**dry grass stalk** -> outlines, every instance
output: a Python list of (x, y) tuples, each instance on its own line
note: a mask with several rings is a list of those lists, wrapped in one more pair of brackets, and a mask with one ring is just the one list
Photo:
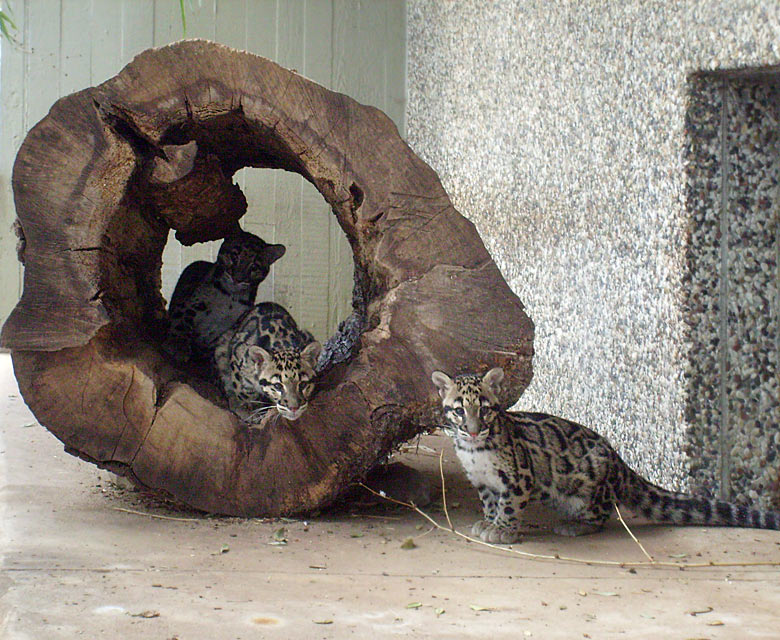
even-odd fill
[(780, 561), (736, 562), (705, 562), (697, 563), (663, 562), (654, 560), (635, 536), (624, 521), (617, 505), (616, 508), (618, 519), (645, 556), (650, 561), (631, 562), (588, 559), (566, 556), (558, 554), (536, 554), (519, 550), (512, 547), (489, 543), (457, 531), (452, 523), (448, 510), (446, 499), (446, 486), (443, 470), (443, 450), (439, 457), (439, 465), (442, 487), (443, 508), (447, 522), (446, 527), (441, 524), (414, 504), (405, 502), (389, 496), (384, 492), (378, 492), (363, 483), (358, 484), (374, 495), (387, 501), (412, 510), (429, 522), (436, 529), (449, 532), (472, 543), (513, 555), (535, 560), (563, 562), (593, 566), (602, 566), (624, 568), (673, 568), (682, 570), (687, 569), (741, 567), (780, 567)]
[(188, 518), (169, 516), (144, 512), (126, 508), (116, 507), (112, 507), (113, 510), (136, 515), (144, 516), (152, 518), (183, 522), (200, 522), (204, 520), (204, 518)]
[(622, 517), (619, 507), (617, 503), (615, 503), (615, 508), (617, 515), (619, 521), (628, 533), (633, 540), (639, 547), (642, 552), (648, 559), (651, 563), (655, 563), (654, 559), (646, 550), (642, 543), (638, 540)]

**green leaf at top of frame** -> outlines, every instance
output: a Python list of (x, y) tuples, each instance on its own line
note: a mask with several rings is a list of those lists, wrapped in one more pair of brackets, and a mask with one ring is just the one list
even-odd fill
[(9, 41), (13, 41), (13, 38), (9, 30), (9, 25), (15, 32), (17, 28), (13, 20), (8, 13), (0, 9), (0, 34)]
[(179, 0), (181, 17), (183, 33), (183, 37), (186, 37), (187, 28), (186, 25), (186, 19), (185, 0)]

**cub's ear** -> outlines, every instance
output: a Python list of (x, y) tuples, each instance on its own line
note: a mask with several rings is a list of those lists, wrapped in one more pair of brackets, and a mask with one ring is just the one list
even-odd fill
[(264, 251), (265, 257), (265, 263), (269, 266), (279, 259), (284, 255), (286, 251), (286, 247), (281, 244), (267, 244)]
[(313, 369), (315, 368), (322, 349), (322, 345), (319, 342), (315, 341), (308, 344), (301, 353), (301, 358), (308, 362)]
[(497, 367), (488, 371), (483, 377), (482, 381), (485, 386), (496, 395), (499, 395), (501, 390), (501, 384), (504, 378), (504, 372), (501, 367)]
[(257, 365), (261, 367), (265, 362), (271, 359), (271, 354), (260, 346), (253, 345), (248, 348), (248, 352), (250, 357)]
[(448, 375), (441, 371), (434, 371), (431, 376), (432, 381), (438, 389), (440, 396), (443, 400), (454, 383)]

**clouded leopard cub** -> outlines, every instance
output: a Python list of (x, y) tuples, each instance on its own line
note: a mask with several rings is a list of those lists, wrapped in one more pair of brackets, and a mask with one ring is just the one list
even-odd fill
[(668, 491), (654, 485), (629, 468), (604, 438), (588, 428), (564, 419), (544, 414), (505, 411), (500, 408), (497, 397), (504, 374), (502, 368), (494, 368), (483, 375), (461, 375), (453, 379), (438, 370), (431, 375), (441, 397), (445, 419), (451, 432), (456, 452), (472, 484), (477, 487), (485, 516), (472, 527), (472, 533), (485, 541), (507, 543), (517, 540), (521, 512), (531, 500), (552, 505), (566, 520), (554, 530), (561, 535), (579, 535), (600, 530), (611, 514), (615, 503), (623, 503), (652, 521), (683, 525), (711, 525), (780, 529), (780, 513), (748, 508), (730, 503)]
[(214, 364), (232, 411), (248, 422), (260, 422), (265, 413), (273, 406), (286, 420), (296, 420), (303, 413), (314, 390), (313, 380), (321, 346), (309, 332), (300, 329), (293, 318), (285, 308), (273, 302), (262, 302), (244, 314), (231, 329), (225, 332), (219, 340), (214, 352)]
[(285, 247), (280, 244), (269, 244), (253, 234), (238, 229), (223, 241), (215, 263), (197, 261), (190, 264), (179, 277), (169, 305), (168, 313), (170, 324), (165, 347), (177, 360), (186, 361), (192, 356), (203, 359), (211, 359), (217, 339), (246, 312), (254, 306), (258, 285), (266, 278), (273, 263), (284, 255)]

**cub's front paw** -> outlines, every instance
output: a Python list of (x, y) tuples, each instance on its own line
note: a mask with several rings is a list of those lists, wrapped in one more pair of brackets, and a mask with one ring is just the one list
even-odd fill
[(492, 523), (485, 523), (485, 525), (482, 529), (479, 534), (480, 539), (486, 542), (504, 544), (509, 544), (518, 541), (520, 537), (519, 533), (513, 529), (508, 529)]
[(472, 525), (471, 532), (472, 536), (476, 537), (480, 537), (482, 533), (487, 527), (491, 526), (491, 523), (486, 520), (482, 519), (477, 521)]

